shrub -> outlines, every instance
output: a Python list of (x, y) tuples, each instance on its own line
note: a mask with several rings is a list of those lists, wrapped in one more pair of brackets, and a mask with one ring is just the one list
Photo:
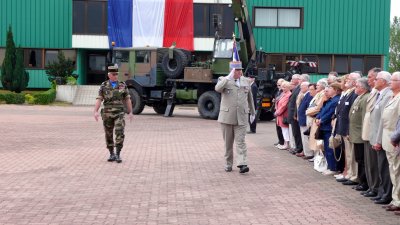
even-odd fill
[(68, 76), (66, 80), (66, 84), (69, 85), (76, 85), (77, 83), (77, 79), (76, 78), (72, 76)]
[(46, 72), (48, 76), (49, 81), (51, 82), (55, 81), (58, 84), (63, 85), (61, 84), (66, 84), (67, 80), (67, 77), (72, 76), (76, 76), (77, 79), (77, 75), (73, 74), (74, 68), (74, 62), (70, 59), (65, 57), (64, 53), (60, 50), (57, 56), (57, 60), (50, 63), (46, 66)]
[(26, 94), (25, 97), (25, 101), (29, 104), (34, 104), (35, 102), (35, 97), (34, 96), (30, 94)]
[(44, 92), (34, 94), (33, 96), (34, 100), (34, 104), (46, 105), (51, 103), (55, 101), (56, 95), (56, 90), (52, 88)]
[(19, 93), (7, 93), (3, 94), (0, 94), (0, 100), (6, 102), (6, 104), (24, 104), (25, 102), (25, 96), (23, 94)]

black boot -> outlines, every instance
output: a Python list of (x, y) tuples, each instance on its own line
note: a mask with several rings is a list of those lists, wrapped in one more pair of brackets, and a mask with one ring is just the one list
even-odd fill
[(107, 160), (108, 162), (112, 162), (116, 160), (116, 157), (113, 149), (109, 149), (110, 155), (110, 156)]
[(122, 158), (121, 160), (120, 155), (121, 149), (117, 149), (116, 154), (116, 155), (115, 159), (117, 163), (121, 163), (122, 162)]

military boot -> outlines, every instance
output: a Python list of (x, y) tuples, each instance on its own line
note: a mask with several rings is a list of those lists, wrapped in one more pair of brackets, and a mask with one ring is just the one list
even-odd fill
[(121, 149), (117, 149), (116, 154), (115, 160), (117, 163), (121, 163), (122, 161), (121, 157), (120, 156)]
[(116, 156), (114, 152), (114, 151), (113, 147), (112, 149), (109, 149), (110, 155), (110, 156), (107, 160), (108, 162), (112, 162), (116, 160)]

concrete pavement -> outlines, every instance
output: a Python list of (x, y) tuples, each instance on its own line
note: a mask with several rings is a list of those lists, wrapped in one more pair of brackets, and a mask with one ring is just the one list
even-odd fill
[(165, 118), (154, 113), (152, 109), (146, 108), (143, 114), (135, 116), (131, 124), (127, 120), (125, 146), (122, 153), (123, 164), (105, 162), (108, 156), (105, 146), (104, 134), (101, 122), (95, 122), (92, 116), (92, 107), (28, 106), (0, 105), (0, 224), (208, 224), (400, 224), (400, 217), (386, 211), (349, 187), (338, 183), (331, 177), (326, 177), (313, 170), (310, 163), (272, 147), (276, 139), (273, 122), (258, 123), (257, 134), (247, 135), (250, 173), (239, 175), (237, 167), (230, 173), (224, 172), (223, 143), (220, 128), (216, 121), (201, 119), (194, 107), (177, 107), (173, 118)]

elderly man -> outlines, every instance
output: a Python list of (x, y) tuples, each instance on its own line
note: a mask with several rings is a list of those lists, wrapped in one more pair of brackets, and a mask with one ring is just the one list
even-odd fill
[(291, 128), (295, 143), (295, 148), (290, 151), (293, 155), (294, 154), (302, 152), (303, 147), (302, 144), (299, 124), (297, 120), (297, 109), (296, 104), (297, 96), (299, 95), (300, 91), (301, 76), (298, 74), (294, 74), (292, 77), (291, 84), (293, 88), (291, 96), (289, 100), (288, 109), (288, 120)]
[(364, 152), (365, 160), (364, 158), (365, 165), (365, 169), (366, 177), (369, 188), (367, 191), (360, 193), (366, 197), (372, 197), (372, 198), (376, 197), (378, 193), (379, 183), (379, 179), (377, 157), (377, 152), (373, 149), (369, 141), (369, 135), (371, 131), (370, 126), (370, 114), (376, 101), (376, 97), (378, 93), (377, 89), (375, 89), (375, 81), (377, 74), (382, 70), (379, 68), (372, 68), (368, 73), (368, 84), (372, 90), (371, 90), (370, 94), (367, 99), (366, 104), (366, 110), (365, 115), (363, 120), (362, 131), (362, 138), (364, 141)]
[(354, 185), (358, 184), (357, 177), (357, 167), (354, 154), (353, 147), (349, 140), (349, 115), (350, 109), (354, 101), (357, 97), (355, 90), (356, 80), (362, 77), (359, 72), (351, 72), (345, 81), (346, 92), (340, 100), (336, 109), (336, 125), (334, 133), (341, 135), (343, 140), (342, 147), (344, 145), (346, 169), (343, 174), (347, 174), (344, 178), (336, 180), (345, 185)]
[(233, 144), (236, 143), (237, 161), (237, 165), (240, 173), (244, 173), (249, 172), (249, 169), (247, 161), (247, 147), (245, 141), (247, 122), (249, 112), (251, 115), (251, 123), (255, 118), (255, 108), (250, 85), (252, 81), (248, 78), (244, 77), (242, 71), (242, 66), (241, 62), (231, 62), (230, 65), (231, 70), (230, 74), (224, 77), (219, 77), (218, 81), (214, 89), (221, 94), (221, 104), (218, 118), (218, 122), (220, 122), (224, 141), (225, 143), (225, 172), (232, 172), (233, 156)]
[(400, 72), (395, 72), (391, 77), (390, 84), (390, 88), (393, 93), (390, 99), (386, 105), (383, 110), (382, 115), (381, 123), (383, 128), (382, 133), (382, 148), (385, 150), (387, 159), (389, 164), (389, 170), (391, 181), (393, 186), (392, 195), (392, 200), (389, 205), (385, 207), (387, 211), (400, 211), (400, 160), (397, 152), (395, 149), (399, 143), (398, 138), (390, 139), (390, 135), (394, 133), (398, 119), (400, 116)]
[(355, 92), (358, 96), (355, 100), (350, 109), (349, 120), (349, 139), (353, 146), (355, 157), (358, 167), (358, 177), (359, 185), (354, 190), (360, 191), (364, 191), (368, 190), (368, 184), (366, 179), (364, 163), (364, 142), (361, 137), (362, 129), (362, 122), (364, 118), (366, 109), (366, 102), (369, 95), (370, 87), (369, 87), (367, 78), (361, 78), (356, 80)]
[(373, 149), (377, 151), (378, 174), (379, 174), (380, 183), (377, 197), (371, 199), (377, 204), (389, 204), (392, 199), (391, 195), (392, 191), (392, 184), (390, 178), (389, 166), (387, 158), (386, 153), (382, 147), (382, 136), (383, 126), (381, 118), (383, 110), (387, 103), (391, 98), (393, 94), (389, 87), (391, 76), (390, 72), (382, 71), (377, 74), (375, 84), (375, 88), (378, 90), (377, 99), (373, 108), (370, 115), (370, 125), (371, 130), (369, 139)]
[[(302, 82), (300, 86), (301, 90), (301, 92), (304, 96), (300, 102), (298, 107), (297, 116), (301, 132), (302, 143), (303, 147), (303, 152), (295, 154), (299, 157), (304, 157), (308, 159), (314, 158), (313, 157), (313, 151), (310, 150), (309, 146), (308, 137), (304, 133), (308, 128), (307, 124), (306, 111), (311, 101), (315, 95), (316, 93), (315, 88), (315, 84), (311, 87), (309, 82)], [(309, 88), (311, 89), (313, 93), (309, 93)]]

